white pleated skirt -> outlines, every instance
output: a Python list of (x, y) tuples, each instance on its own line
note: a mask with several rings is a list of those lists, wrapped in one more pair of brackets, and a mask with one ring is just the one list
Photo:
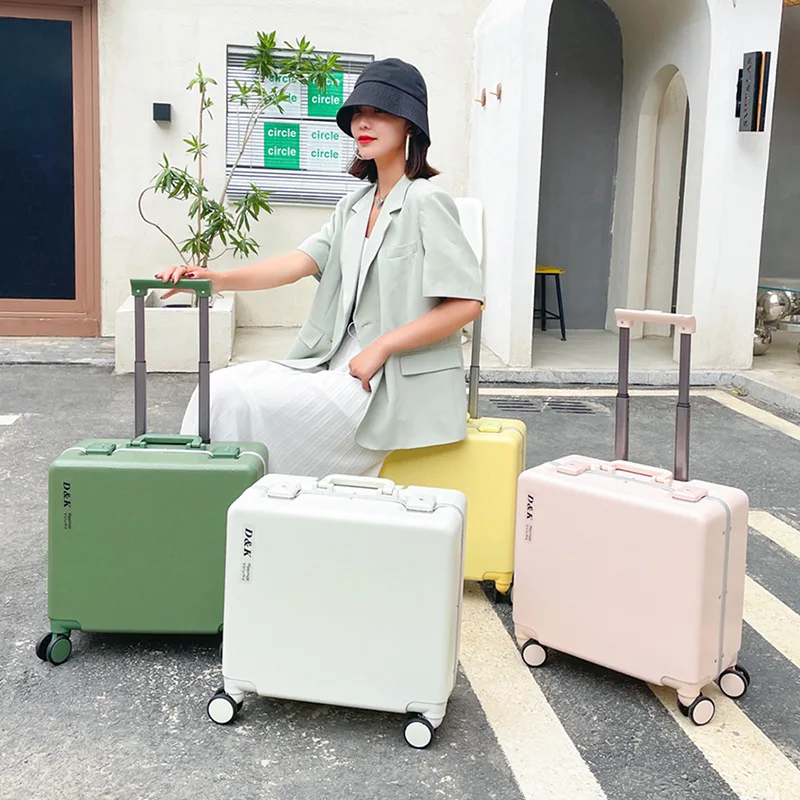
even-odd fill
[[(349, 362), (361, 349), (355, 336), (347, 335), (327, 367), (317, 371), (297, 370), (272, 361), (248, 362), (212, 372), (210, 382), (210, 441), (252, 441), (265, 443), (269, 452), (269, 471), (274, 474), (320, 477), (332, 474), (377, 476), (389, 451), (367, 450), (356, 443), (355, 434), (366, 410), (370, 395), (363, 389), (360, 381), (349, 374)], [(198, 430), (198, 393), (196, 388), (184, 415), (180, 433), (197, 435)]]

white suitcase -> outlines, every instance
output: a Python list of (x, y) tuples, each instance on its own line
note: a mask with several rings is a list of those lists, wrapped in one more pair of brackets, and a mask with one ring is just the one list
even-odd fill
[(228, 510), (222, 671), (224, 683), (207, 704), (208, 716), (219, 725), (233, 721), (247, 692), (272, 697), (409, 714), (405, 727), (405, 740), (415, 748), (427, 747), (442, 720), (456, 679), (462, 594), (466, 496), (458, 491), (414, 487), (400, 488), (386, 479), (329, 475), (326, 479), (268, 475), (249, 488)]

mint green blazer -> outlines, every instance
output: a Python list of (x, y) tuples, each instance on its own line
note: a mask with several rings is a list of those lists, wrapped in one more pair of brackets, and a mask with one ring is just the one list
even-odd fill
[[(481, 268), (460, 226), (457, 208), (450, 195), (427, 180), (402, 178), (388, 194), (369, 239), (363, 242), (374, 195), (375, 185), (362, 186), (339, 201), (328, 223), (298, 247), (318, 264), (318, 287), (311, 310), (284, 363), (298, 369), (317, 369), (327, 361), (342, 341), (352, 310), (356, 333), (363, 349), (384, 334), (419, 318), (449, 297), (483, 301)], [(463, 440), (466, 435), (466, 411), (464, 366), (459, 331), (435, 344), (391, 355), (370, 383), (372, 389), (367, 409), (356, 434), (356, 441), (367, 449), (390, 450), (429, 446)], [(363, 244), (366, 275), (354, 309)]]

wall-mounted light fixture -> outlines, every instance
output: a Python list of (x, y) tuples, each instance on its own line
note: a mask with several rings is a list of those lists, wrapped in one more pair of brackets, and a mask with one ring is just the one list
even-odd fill
[(153, 103), (153, 121), (160, 121), (171, 122), (171, 104), (167, 103)]

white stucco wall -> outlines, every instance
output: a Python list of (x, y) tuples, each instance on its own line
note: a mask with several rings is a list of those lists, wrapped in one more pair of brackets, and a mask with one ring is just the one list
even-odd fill
[[(744, 52), (759, 49), (777, 53), (782, 0), (650, 0), (608, 0), (623, 30), (623, 104), (609, 291), (609, 328), (615, 305), (644, 305), (650, 233), (654, 147), (644, 151), (638, 146), (642, 138), (655, 140), (661, 98), (677, 67), (685, 78), (691, 111), (678, 301), (679, 310), (691, 310), (699, 319), (693, 359), (698, 368), (747, 368), (751, 362), (752, 323), (758, 267), (774, 85), (769, 96), (766, 134), (740, 134), (733, 110), (736, 80)], [(490, 165), (473, 146), (473, 192), (485, 203), (487, 232), (504, 230), (507, 242), (493, 250), (493, 236), (487, 236), (487, 287), (486, 340), (490, 347), (513, 366), (529, 365), (533, 289), (530, 263), (536, 247), (546, 46), (551, 0), (494, 0), (476, 27), (476, 86), (504, 83), (502, 110), (487, 104), (488, 113), (474, 112), (475, 142), (505, 143), (510, 130), (519, 138), (498, 151), (498, 165)], [(660, 93), (653, 90), (655, 77), (661, 81)]]
[[(698, 332), (694, 346), (694, 361), (699, 366), (734, 368), (748, 368), (752, 363), (752, 327), (754, 317), (772, 120), (782, 7), (782, 0), (737, 0), (736, 6), (726, 0), (711, 2), (712, 44), (709, 84), (715, 90), (709, 92), (705, 146), (697, 241), (695, 280), (692, 288), (693, 310), (698, 320)], [(739, 133), (737, 120), (733, 117), (731, 97), (744, 51), (771, 50), (774, 60), (771, 75), (772, 86), (768, 99), (766, 132), (759, 134)]]
[[(209, 158), (205, 166), (208, 185), (221, 188), (224, 175), (224, 94), (226, 45), (252, 43), (258, 30), (277, 30), (280, 41), (306, 35), (318, 49), (399, 57), (418, 65), (428, 83), (432, 140), (429, 161), (443, 173), (436, 181), (453, 194), (463, 194), (467, 187), (472, 86), (473, 29), (488, 0), (406, 0), (401, 4), (365, 5), (357, 0), (277, 0), (269, 4), (199, 0), (99, 0), (101, 171), (102, 334), (113, 334), (114, 312), (127, 294), (127, 278), (149, 275), (178, 260), (170, 244), (138, 218), (136, 197), (155, 173), (163, 151), (176, 163), (183, 163), (183, 137), (197, 130), (196, 93), (184, 90), (200, 61), (206, 74), (217, 78), (215, 121), (205, 124)], [(237, 316), (239, 325), (296, 325), (302, 322), (316, 284), (310, 280), (272, 292), (239, 295)], [(329, 218), (330, 208), (280, 207), (252, 230), (264, 257), (290, 250)], [(151, 198), (147, 204), (163, 225), (185, 239), (185, 210), (176, 204)], [(172, 103), (172, 122), (168, 125), (152, 122), (152, 102)], [(246, 262), (221, 259), (215, 263), (221, 268)]]
[[(488, 91), (485, 108), (473, 102), (473, 134), (471, 152), (470, 195), (479, 198), (484, 206), (484, 262), (487, 305), (483, 325), (484, 342), (508, 364), (526, 366), (529, 362), (537, 228), (538, 193), (542, 142), (541, 117), (544, 99), (549, 7), (546, 12), (535, 3), (519, 0), (495, 0), (480, 19), (476, 31), (475, 74), (472, 96), (479, 97), (482, 89)], [(503, 83), (501, 100), (488, 93), (495, 90), (498, 83)], [(536, 194), (536, 202), (531, 202), (531, 193)]]

